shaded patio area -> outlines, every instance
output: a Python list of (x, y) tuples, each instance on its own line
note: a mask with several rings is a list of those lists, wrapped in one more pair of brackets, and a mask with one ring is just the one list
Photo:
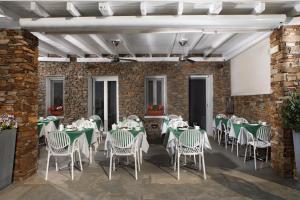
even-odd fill
[[(70, 180), (70, 172), (68, 168), (56, 172), (54, 162), (50, 162), (49, 179), (47, 183), (44, 179), (46, 164), (46, 152), (44, 148), (40, 149), (38, 173), (32, 177), (23, 182), (15, 183), (2, 191), (0, 195), (0, 199), (107, 199), (221, 199), (270, 199), (274, 200), (289, 199), (300, 199), (300, 186), (291, 180), (279, 178), (272, 170), (269, 165), (263, 164), (260, 170), (254, 171), (253, 164), (253, 160), (244, 163), (242, 158), (237, 158), (236, 155), (220, 146), (211, 138), (209, 137), (213, 150), (205, 153), (205, 157), (207, 174), (207, 180), (204, 180), (201, 172), (193, 168), (193, 164), (181, 168), (181, 180), (177, 182), (176, 175), (171, 165), (169, 157), (164, 147), (155, 143), (150, 146), (148, 154), (145, 155), (143, 164), (137, 181), (134, 180), (134, 167), (131, 162), (128, 166), (121, 165), (116, 167), (116, 171), (112, 173), (112, 180), (108, 182), (109, 159), (104, 155), (103, 144), (99, 147), (98, 151), (95, 155), (95, 161), (91, 164), (84, 163), (83, 172), (75, 170), (74, 181)], [(257, 166), (261, 167), (261, 163), (259, 161)], [(63, 166), (62, 161), (58, 165)], [(188, 164), (193, 160), (188, 160)]]

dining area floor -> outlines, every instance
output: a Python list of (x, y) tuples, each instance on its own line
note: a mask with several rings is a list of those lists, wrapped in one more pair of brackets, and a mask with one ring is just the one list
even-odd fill
[[(132, 199), (143, 200), (162, 199), (166, 200), (185, 199), (268, 199), (276, 200), (287, 199), (300, 199), (300, 185), (290, 179), (283, 179), (275, 175), (268, 164), (258, 162), (258, 166), (262, 168), (254, 172), (253, 159), (244, 163), (242, 157), (237, 158), (235, 154), (218, 145), (211, 137), (210, 139), (213, 151), (205, 151), (205, 156), (207, 179), (204, 181), (202, 172), (194, 168), (192, 158), (187, 158), (187, 165), (181, 168), (181, 179), (177, 180), (177, 174), (170, 163), (170, 159), (164, 147), (158, 144), (151, 144), (148, 152), (144, 157), (140, 172), (138, 174), (138, 180), (134, 180), (134, 165), (131, 160), (127, 165), (120, 165), (116, 164), (116, 171), (112, 171), (112, 179), (108, 181), (109, 160), (104, 153), (102, 142), (98, 150), (94, 155), (94, 159), (93, 163), (84, 162), (82, 173), (77, 169), (74, 170), (74, 182), (70, 177), (70, 171), (68, 167), (68, 160), (59, 163), (60, 170), (56, 173), (54, 162), (50, 162), (48, 181), (44, 181), (47, 155), (45, 148), (41, 148), (39, 154), (38, 173), (24, 181), (14, 183), (10, 186), (0, 192), (0, 199), (41, 199), (45, 200), (50, 199)], [(120, 160), (120, 163), (126, 163), (126, 160)]]

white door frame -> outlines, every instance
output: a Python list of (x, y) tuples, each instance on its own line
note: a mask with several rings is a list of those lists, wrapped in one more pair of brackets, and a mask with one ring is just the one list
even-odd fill
[(118, 76), (94, 76), (92, 77), (93, 83), (92, 81), (93, 86), (93, 90), (92, 107), (92, 111), (94, 115), (95, 113), (95, 82), (98, 81), (103, 81), (104, 83), (104, 123), (104, 131), (108, 131), (108, 90), (107, 85), (108, 81), (116, 81), (116, 119), (118, 123), (119, 121), (119, 91)]
[(193, 79), (205, 79), (206, 81), (206, 130), (207, 134), (212, 134), (213, 113), (213, 75), (190, 75), (190, 78)]

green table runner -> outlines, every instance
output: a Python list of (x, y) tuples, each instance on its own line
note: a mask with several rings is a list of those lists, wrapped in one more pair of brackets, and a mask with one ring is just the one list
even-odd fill
[(48, 125), (50, 121), (53, 121), (57, 129), (59, 128), (60, 119), (49, 120), (47, 119), (45, 120), (38, 121), (38, 124), (43, 124)]
[[(135, 137), (141, 132), (145, 132), (145, 128), (144, 127), (140, 127), (140, 130), (136, 130), (136, 128), (134, 128), (130, 130), (127, 130)], [(117, 131), (118, 130), (112, 130), (109, 132), (113, 133)], [(121, 128), (120, 130), (122, 130)]]
[(225, 127), (227, 127), (227, 123), (229, 119), (221, 118), (215, 118), (215, 126), (218, 127), (221, 122), (225, 124)]
[(96, 124), (98, 129), (100, 130), (100, 127), (102, 127), (102, 120), (100, 119), (96, 120), (94, 120)]
[(242, 127), (246, 129), (249, 132), (255, 137), (256, 137), (257, 130), (261, 127), (263, 126), (260, 124), (237, 124), (233, 123), (232, 126), (233, 124), (234, 131), (237, 138), (238, 138), (240, 131), (240, 130)]
[(47, 120), (40, 120), (42, 121), (39, 120), (37, 124), (38, 126), (38, 134), (40, 134), (40, 132), (42, 129), (43, 125), (47, 125), (51, 122), (49, 121), (53, 121), (57, 129), (59, 128), (60, 119), (51, 120), (45, 119)]
[(73, 141), (84, 133), (85, 133), (87, 141), (89, 145), (90, 146), (91, 146), (93, 133), (93, 128), (85, 128), (85, 129), (78, 131), (80, 130), (72, 131), (64, 131), (69, 135), (71, 142), (72, 144), (73, 142)]

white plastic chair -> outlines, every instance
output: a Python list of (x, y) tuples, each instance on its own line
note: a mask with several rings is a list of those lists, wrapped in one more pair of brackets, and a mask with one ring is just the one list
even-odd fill
[(133, 120), (126, 120), (123, 124), (122, 126), (124, 127), (128, 127), (129, 129), (137, 127), (140, 125), (137, 121)]
[(126, 118), (129, 120), (139, 120), (139, 117), (136, 115), (130, 115)]
[(168, 115), (169, 120), (176, 119), (180, 118), (179, 117), (179, 116), (172, 114), (170, 115)]
[(228, 117), (224, 114), (218, 114), (217, 113), (216, 118), (226, 118)]
[(188, 156), (195, 156), (199, 155), (199, 170), (201, 170), (201, 163), (202, 161), (203, 169), (203, 175), (205, 180), (206, 178), (205, 164), (204, 157), (204, 153), (203, 149), (204, 143), (204, 135), (198, 130), (185, 130), (179, 137), (179, 139), (177, 145), (175, 158), (174, 167), (174, 172), (176, 169), (176, 159), (177, 161), (177, 178), (179, 181), (180, 177), (180, 157), (181, 155)]
[(218, 130), (218, 142), (220, 147), (221, 144), (222, 136), (224, 133), (225, 147), (227, 150), (227, 146), (229, 131), (228, 133), (227, 127), (222, 121), (221, 123), (221, 130)]
[(112, 167), (115, 172), (115, 160), (114, 156), (132, 156), (134, 157), (135, 169), (135, 178), (137, 181), (137, 167), (138, 167), (140, 172), (139, 158), (137, 150), (138, 150), (137, 146), (136, 141), (131, 133), (125, 130), (116, 130), (110, 134), (111, 149), (110, 150), (110, 161), (109, 176), (109, 180), (111, 180), (111, 175)]
[[(100, 128), (96, 127), (99, 132), (98, 137), (99, 138), (97, 138), (99, 145), (102, 140), (103, 134), (104, 134), (103, 127), (98, 127)], [(89, 120), (100, 120), (100, 124), (103, 125), (102, 118), (101, 120), (100, 116), (96, 115), (93, 115), (89, 117)]]
[(76, 151), (78, 154), (80, 167), (81, 171), (83, 170), (82, 165), (81, 157), (80, 153), (79, 146), (78, 138), (75, 139), (71, 145), (70, 138), (65, 132), (61, 131), (54, 131), (47, 134), (47, 142), (48, 150), (47, 148), (48, 154), (47, 160), (46, 175), (45, 180), (49, 180), (48, 179), (49, 161), (51, 156), (55, 156), (56, 171), (58, 171), (58, 168), (57, 157), (71, 156), (71, 175), (72, 181), (74, 178), (74, 172), (73, 174), (74, 168), (74, 155)]
[(47, 116), (47, 119), (50, 120), (56, 120), (58, 118), (55, 116)]
[[(257, 148), (266, 149), (266, 164), (268, 160), (268, 150), (270, 146), (271, 148), (271, 141), (270, 143), (271, 137), (271, 126), (263, 126), (258, 129), (256, 135), (256, 139), (251, 133), (246, 130), (245, 129), (247, 142), (245, 153), (244, 162), (246, 162), (247, 151), (247, 147), (250, 145), (253, 146), (254, 156), (254, 162), (255, 170), (257, 169), (256, 162), (256, 150)], [(250, 153), (251, 155), (251, 152)]]

